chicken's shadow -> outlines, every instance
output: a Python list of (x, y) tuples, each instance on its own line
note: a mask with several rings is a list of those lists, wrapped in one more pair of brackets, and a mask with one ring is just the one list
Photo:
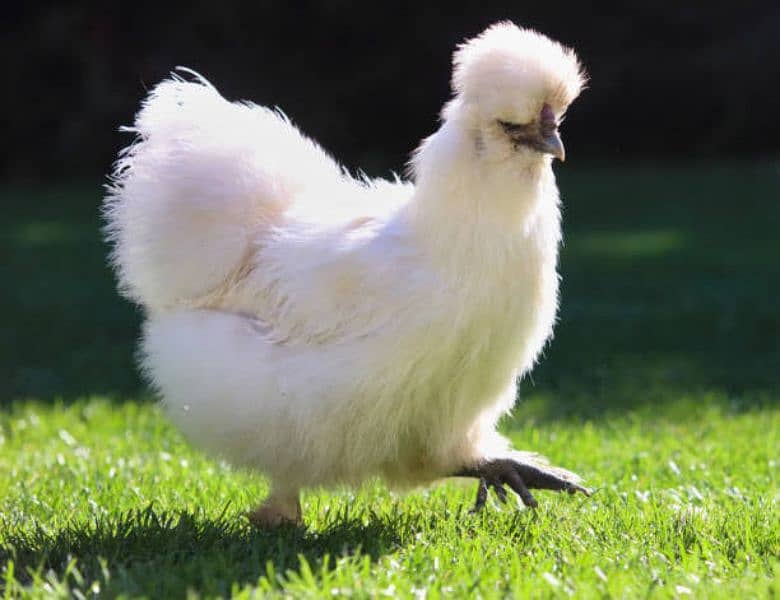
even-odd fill
[(13, 560), (21, 579), (35, 577), (34, 573), (53, 573), (70, 586), (80, 580), (82, 585), (96, 585), (110, 595), (149, 595), (157, 597), (183, 597), (192, 590), (205, 595), (230, 595), (232, 589), (259, 585), (277, 587), (292, 578), (319, 578), (325, 564), (332, 568), (341, 557), (367, 557), (373, 562), (403, 545), (394, 517), (365, 513), (358, 515), (343, 513), (326, 520), (326, 525), (316, 531), (292, 526), (263, 531), (252, 528), (238, 515), (209, 518), (202, 514), (158, 512), (150, 507), (117, 517), (106, 517), (87, 523), (74, 523), (52, 533), (41, 528), (24, 534), (13, 534), (0, 542), (0, 565)]

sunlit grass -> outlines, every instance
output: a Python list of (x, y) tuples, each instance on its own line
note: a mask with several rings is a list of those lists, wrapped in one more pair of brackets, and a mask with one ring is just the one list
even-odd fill
[(769, 595), (776, 586), (780, 544), (777, 476), (780, 415), (776, 409), (735, 414), (715, 408), (692, 410), (687, 417), (629, 413), (609, 420), (537, 424), (520, 419), (505, 424), (517, 446), (534, 448), (583, 473), (598, 491), (591, 499), (538, 493), (542, 506), (535, 512), (492, 505), (481, 516), (468, 515), (474, 485), (449, 483), (399, 496), (374, 483), (356, 493), (311, 491), (303, 499), (308, 529), (265, 533), (252, 530), (240, 515), (267, 492), (262, 478), (232, 471), (191, 450), (151, 404), (115, 404), (98, 397), (67, 405), (18, 403), (0, 417), (3, 440), (0, 449), (0, 562), (8, 591), (43, 595), (97, 591), (173, 597), (192, 589), (207, 595), (243, 591), (410, 595), (424, 589), (430, 593), (547, 595), (551, 593), (641, 595), (653, 588), (658, 596), (727, 596), (737, 590), (752, 597)]

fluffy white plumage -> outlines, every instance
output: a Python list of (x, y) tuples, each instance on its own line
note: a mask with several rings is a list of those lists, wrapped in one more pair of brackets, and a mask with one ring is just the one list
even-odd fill
[[(273, 497), (258, 515), (266, 523), (299, 518), (298, 492), (302, 487), (357, 484), (375, 475), (398, 487), (421, 484), (503, 456), (543, 466), (532, 454), (513, 453), (494, 427), (515, 402), (517, 377), (530, 369), (553, 328), (557, 305), (557, 255), (560, 236), (559, 199), (549, 156), (531, 133), (545, 110), (558, 120), (582, 87), (583, 75), (573, 52), (535, 32), (502, 22), (460, 47), (454, 55), (453, 98), (442, 112), (442, 126), (415, 151), (411, 166), (414, 182), (355, 179), (279, 113), (256, 105), (226, 102), (208, 82), (174, 77), (159, 84), (146, 99), (133, 128), (139, 139), (120, 156), (104, 209), (122, 292), (145, 308), (147, 317), (142, 345), (144, 370), (161, 394), (167, 413), (193, 443), (238, 465), (260, 470), (273, 480)], [(576, 475), (549, 467), (566, 480), (576, 482)], [(518, 135), (507, 123), (527, 128)]]

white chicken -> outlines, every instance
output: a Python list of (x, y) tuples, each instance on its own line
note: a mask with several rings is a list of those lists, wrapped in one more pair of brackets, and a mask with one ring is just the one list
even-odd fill
[(491, 487), (503, 501), (508, 485), (528, 507), (537, 505), (530, 488), (588, 492), (575, 474), (550, 465), (535, 453), (513, 451), (495, 426), (516, 400), (516, 380), (531, 367), (552, 332), (558, 297), (557, 253), (561, 236), (558, 192), (550, 162), (565, 157), (557, 125), (583, 85), (584, 74), (574, 52), (536, 32), (503, 21), (458, 48), (454, 55), (453, 98), (443, 109), (441, 127), (415, 151), (410, 166), (413, 182), (355, 179), (279, 112), (251, 104), (227, 102), (203, 77), (188, 81), (176, 75), (151, 91), (131, 128), (139, 138), (120, 155), (104, 208), (122, 293), (143, 306), (147, 317), (142, 342), (143, 370), (160, 394), (167, 414), (194, 444), (236, 465), (264, 472), (272, 482), (271, 496), (249, 516), (258, 526), (301, 521), (301, 488), (357, 484), (377, 475), (394, 487), (408, 487), (451, 476), (475, 477), (479, 482), (475, 509), (481, 508)]

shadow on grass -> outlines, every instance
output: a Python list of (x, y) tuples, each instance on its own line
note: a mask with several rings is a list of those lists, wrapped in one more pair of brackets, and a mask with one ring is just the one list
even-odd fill
[(292, 526), (265, 531), (253, 529), (240, 517), (223, 515), (213, 520), (199, 515), (159, 513), (150, 507), (115, 518), (105, 517), (90, 523), (70, 525), (59, 531), (51, 532), (38, 528), (30, 532), (11, 534), (0, 545), (0, 565), (12, 559), (18, 583), (27, 585), (40, 578), (56, 577), (56, 585), (89, 589), (96, 581), (102, 591), (112, 596), (120, 595), (163, 597), (184, 597), (189, 589), (203, 594), (229, 596), (232, 586), (261, 585), (261, 589), (278, 587), (289, 579), (318, 577), (325, 565), (333, 566), (335, 558), (350, 556), (374, 561), (398, 548), (401, 542), (398, 531), (414, 530), (414, 523), (398, 524), (408, 518), (401, 514), (381, 516), (372, 513), (357, 515), (337, 514), (315, 532)]

